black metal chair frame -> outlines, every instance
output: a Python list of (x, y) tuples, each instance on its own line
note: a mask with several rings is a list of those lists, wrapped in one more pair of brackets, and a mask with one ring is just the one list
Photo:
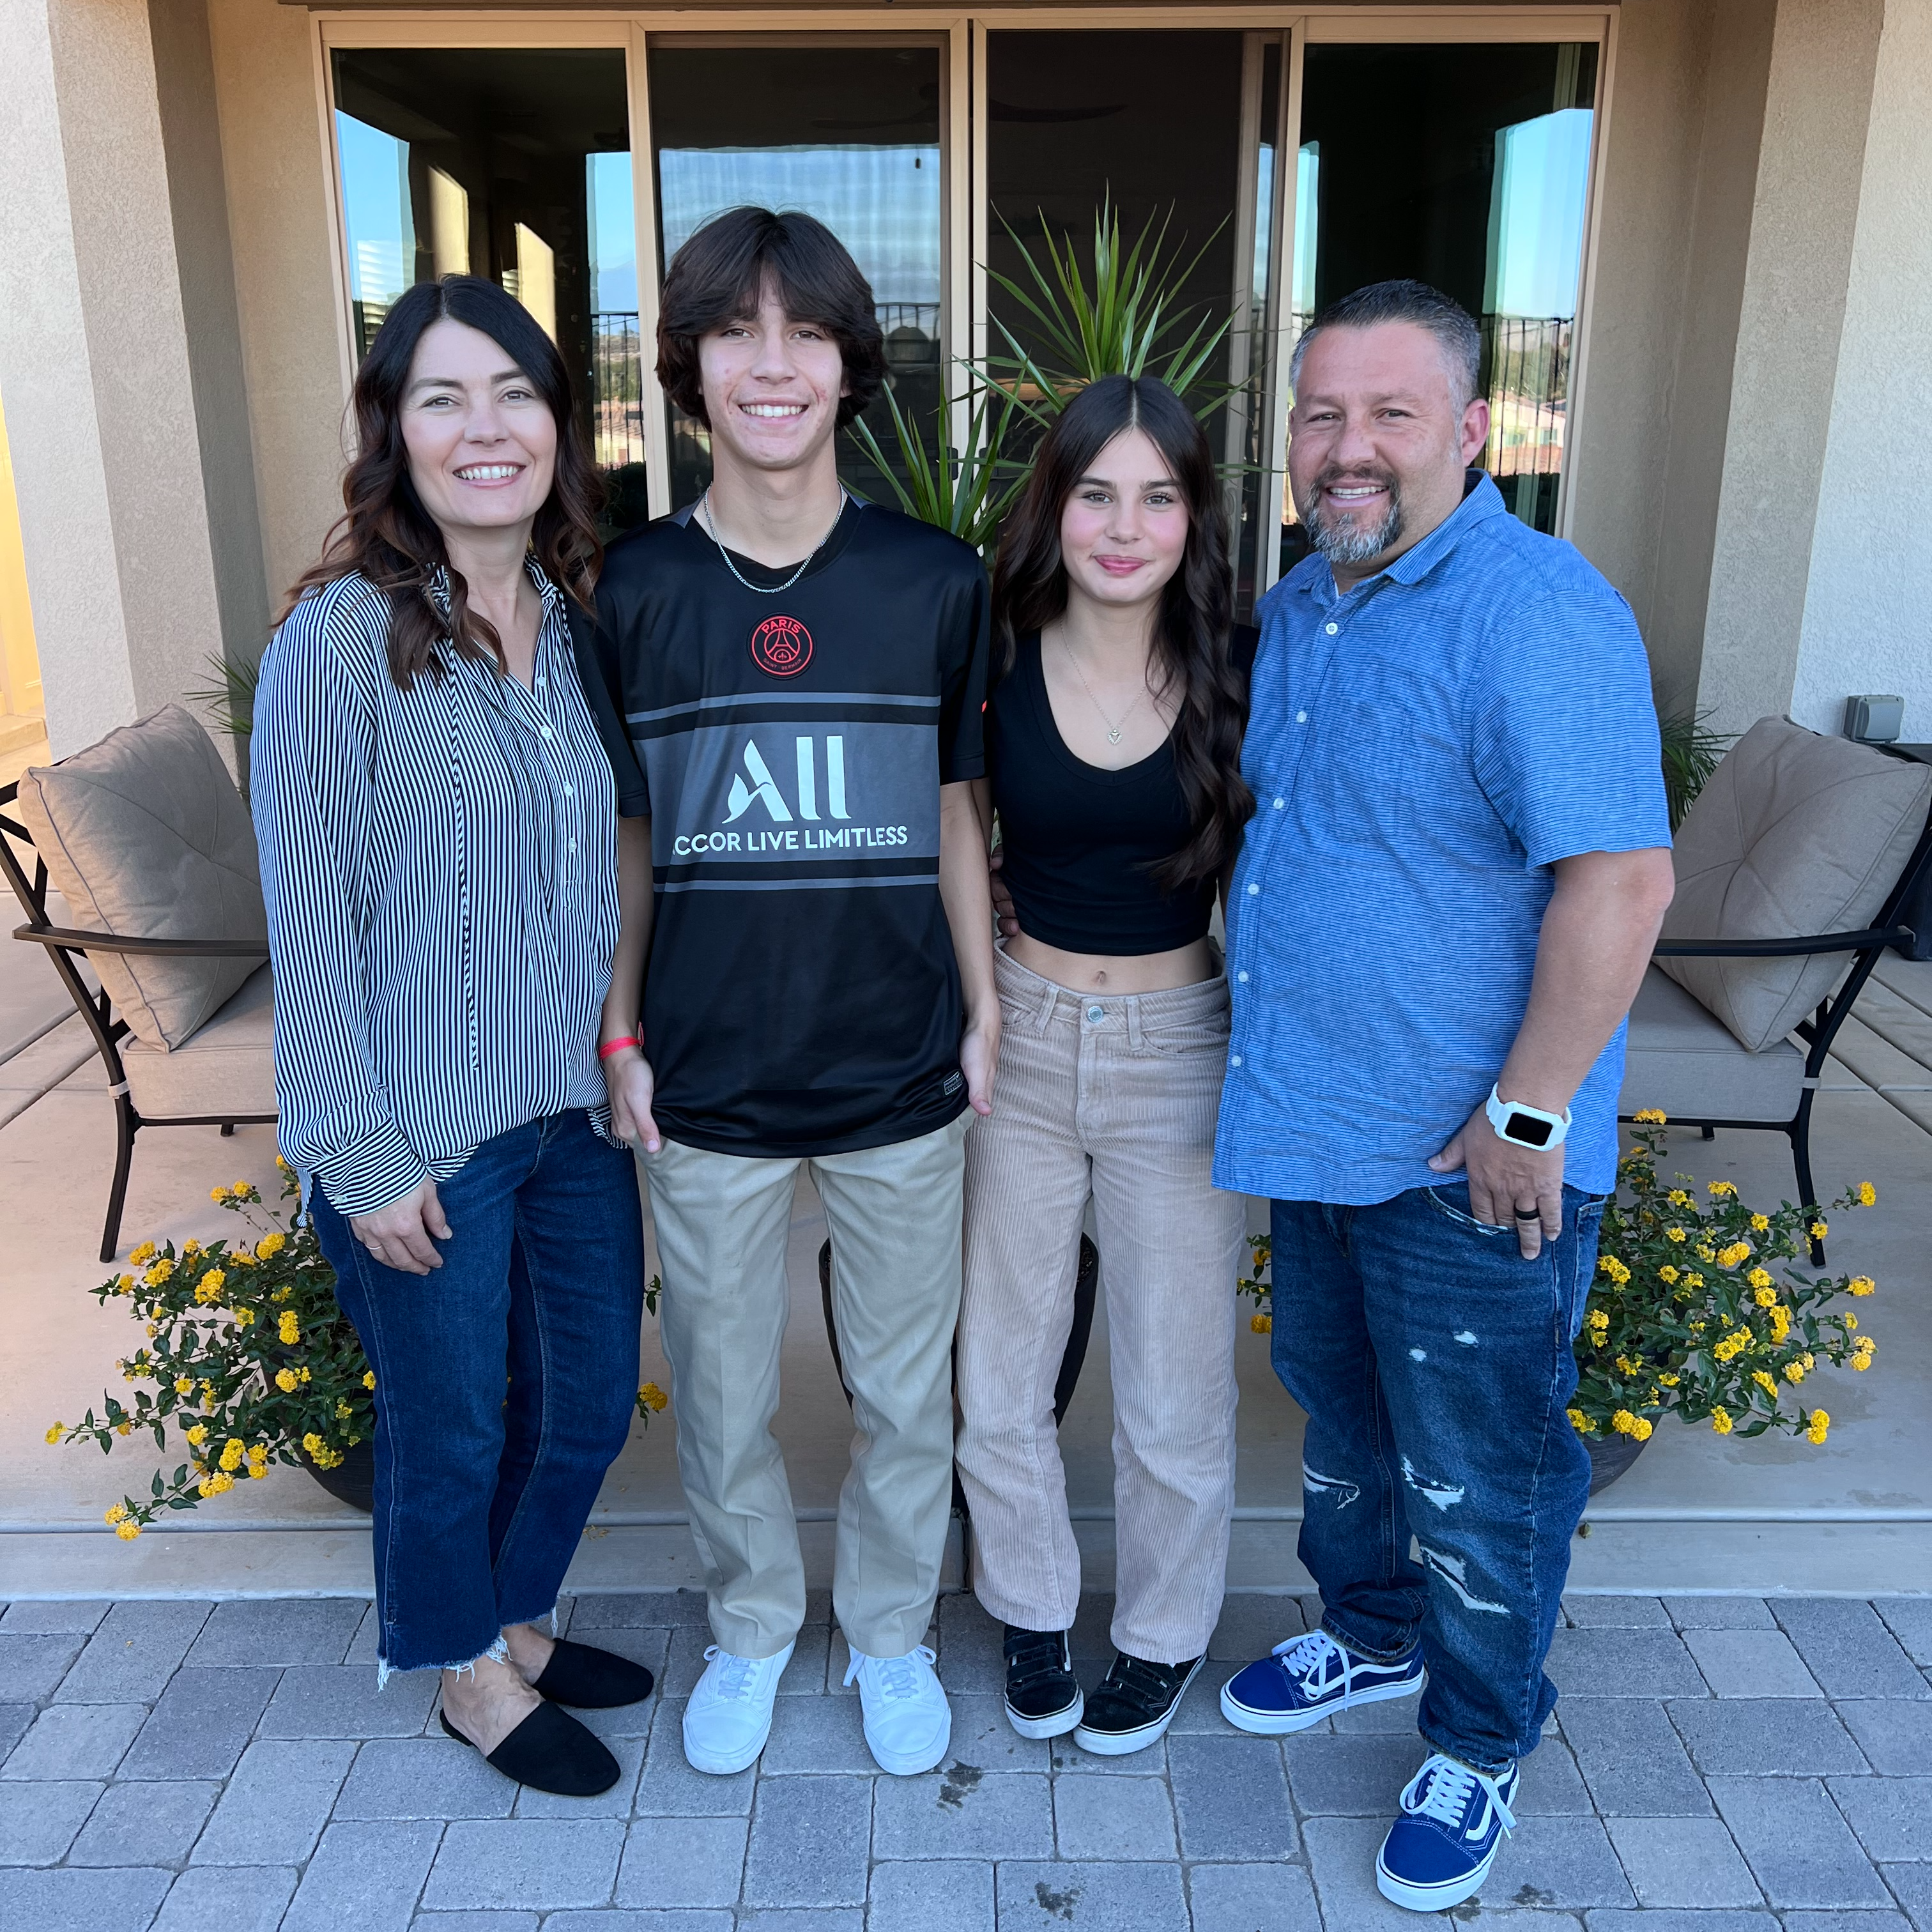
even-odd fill
[[(1800, 1207), (1811, 1210), (1817, 1206), (1810, 1160), (1810, 1130), (1814, 1101), (1833, 1041), (1885, 950), (1894, 945), (1910, 946), (1916, 937), (1912, 928), (1898, 922), (1898, 914), (1932, 860), (1932, 821), (1928, 821), (1898, 880), (1882, 907), (1878, 924), (1866, 930), (1779, 939), (1694, 941), (1658, 946), (1653, 957), (1774, 958), (1849, 952), (1856, 956), (1846, 979), (1792, 1030), (1806, 1044), (1803, 1086), (1796, 1113), (1786, 1121), (1672, 1115), (1672, 1124), (1700, 1128), (1706, 1140), (1720, 1127), (1783, 1132), (1791, 1144)], [(1813, 1266), (1826, 1265), (1824, 1244), (1814, 1238), (1810, 1246)]]
[(92, 951), (172, 957), (268, 957), (266, 941), (152, 938), (55, 927), (47, 920), (47, 868), (26, 827), (4, 812), (17, 799), (17, 783), (0, 788), (0, 830), (34, 851), (34, 869), (31, 878), (4, 836), (0, 836), (0, 866), (30, 922), (14, 929), (14, 938), (43, 946), (92, 1035), (104, 1067), (116, 1109), (118, 1150), (99, 1258), (110, 1264), (116, 1257), (134, 1141), (142, 1126), (218, 1125), (224, 1136), (232, 1136), (236, 1124), (272, 1123), (274, 1114), (145, 1118), (134, 1106), (118, 1045), (130, 1030), (126, 1020), (114, 1012), (106, 989), (90, 992), (75, 962)]

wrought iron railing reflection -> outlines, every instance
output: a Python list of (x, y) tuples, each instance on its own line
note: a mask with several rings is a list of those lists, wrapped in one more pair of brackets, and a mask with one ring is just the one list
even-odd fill
[(1574, 320), (1490, 315), (1482, 321), (1492, 425), (1483, 464), (1494, 476), (1556, 476), (1561, 471), (1565, 437)]
[(638, 313), (635, 311), (598, 311), (592, 317), (592, 416), (595, 458), (600, 466), (608, 469), (645, 461)]

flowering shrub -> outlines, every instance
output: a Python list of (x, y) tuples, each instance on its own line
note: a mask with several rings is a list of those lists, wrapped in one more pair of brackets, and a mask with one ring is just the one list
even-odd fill
[(1238, 1294), (1252, 1296), (1258, 1305), (1249, 1322), (1252, 1333), (1264, 1334), (1272, 1333), (1271, 1296), (1269, 1278), (1271, 1262), (1271, 1236), (1265, 1233), (1246, 1237), (1252, 1251), (1252, 1275), (1240, 1276), (1236, 1285)]
[[(1604, 1212), (1597, 1273), (1575, 1348), (1580, 1378), (1569, 1420), (1586, 1438), (1621, 1433), (1643, 1442), (1664, 1412), (1748, 1438), (1781, 1427), (1822, 1444), (1831, 1422), (1826, 1409), (1806, 1408), (1796, 1392), (1821, 1362), (1868, 1370), (1876, 1347), (1852, 1310), (1832, 1304), (1871, 1294), (1876, 1284), (1867, 1276), (1822, 1276), (1791, 1265), (1828, 1232), (1826, 1222), (1788, 1202), (1768, 1214), (1748, 1208), (1730, 1181), (1710, 1182), (1701, 1202), (1684, 1183), (1666, 1187), (1657, 1175), (1666, 1117), (1654, 1111), (1638, 1114), (1634, 1145), (1619, 1164), (1620, 1190)], [(1876, 1193), (1868, 1182), (1848, 1190), (1832, 1207), (1846, 1210), (1875, 1204)]]
[[(125, 1297), (146, 1325), (148, 1345), (116, 1365), (126, 1383), (140, 1384), (128, 1402), (105, 1393), (100, 1418), (91, 1408), (80, 1424), (56, 1422), (45, 1433), (48, 1444), (89, 1440), (109, 1453), (118, 1438), (146, 1431), (164, 1452), (171, 1419), (191, 1457), (168, 1477), (155, 1471), (147, 1498), (125, 1496), (105, 1514), (119, 1538), (131, 1540), (167, 1510), (186, 1510), (234, 1487), (238, 1479), (264, 1478), (271, 1462), (334, 1469), (356, 1446), (374, 1438), (375, 1380), (355, 1330), (336, 1302), (334, 1276), (309, 1221), (296, 1207), (271, 1211), (254, 1185), (242, 1182), (212, 1190), (213, 1201), (244, 1220), (254, 1235), (203, 1244), (144, 1241), (130, 1252), (130, 1269), (92, 1292), (100, 1302)], [(662, 1390), (649, 1382), (638, 1392), (638, 1413), (644, 1421), (667, 1405)], [(283, 1166), (284, 1204), (297, 1194), (296, 1177)], [(658, 1284), (653, 1279), (646, 1298), (654, 1310)]]

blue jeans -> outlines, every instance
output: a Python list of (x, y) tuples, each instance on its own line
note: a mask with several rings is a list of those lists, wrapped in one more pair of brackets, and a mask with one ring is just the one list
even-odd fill
[(485, 1142), (438, 1190), (452, 1236), (439, 1244), (444, 1265), (420, 1277), (383, 1267), (356, 1240), (347, 1222), (314, 1187), (310, 1202), (321, 1245), (337, 1276), (338, 1299), (358, 1332), (376, 1378), (374, 1546), (382, 1671), (463, 1666), (490, 1651), (506, 1625), (533, 1622), (550, 1613), (606, 1471), (627, 1440), (637, 1393), (644, 1258), (640, 1201), (632, 1156), (599, 1138), (580, 1109), (536, 1120)]
[(1414, 1190), (1367, 1208), (1278, 1200), (1272, 1203), (1273, 1366), (1306, 1414), (1300, 1557), (1320, 1587), (1328, 1634), (1378, 1660), (1402, 1654), (1420, 1638), (1428, 1675), (1419, 1728), (1435, 1748), (1480, 1771), (1497, 1772), (1533, 1750), (1557, 1695), (1543, 1670), (1590, 1478), (1588, 1455), (1564, 1414), (1577, 1382), (1572, 1347), (1594, 1269), (1603, 1198), (1564, 1187), (1563, 1233), (1526, 1262), (1514, 1232), (1474, 1221), (1464, 1181)]

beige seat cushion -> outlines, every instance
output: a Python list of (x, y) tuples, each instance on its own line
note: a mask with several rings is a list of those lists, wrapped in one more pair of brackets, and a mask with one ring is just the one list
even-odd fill
[(121, 1053), (135, 1107), (146, 1120), (212, 1118), (224, 1120), (246, 1116), (273, 1116), (276, 1112), (271, 1044), (273, 999), (271, 968), (263, 964), (214, 1016), (178, 1048), (165, 1052), (137, 1039), (124, 1042)]
[[(1848, 740), (1826, 737), (1777, 718), (1765, 718), (1746, 733), (1717, 767), (1677, 832), (1675, 851), (1676, 893), (1659, 941), (1794, 938), (1868, 928), (1900, 877), (1932, 805), (1932, 767), (1905, 761)], [(1781, 1040), (1828, 994), (1849, 968), (1848, 954), (1804, 958), (1668, 958), (1658, 964), (1754, 1052)]]
[[(266, 940), (266, 924), (253, 828), (248, 812), (207, 733), (185, 708), (173, 704), (50, 767), (28, 770), (20, 782), (17, 806), (78, 926), (132, 937)], [(164, 1052), (182, 1046), (262, 965), (261, 957), (172, 958), (96, 951), (88, 956), (116, 1006), (140, 1042)]]
[(1660, 1108), (1670, 1116), (1714, 1120), (1786, 1121), (1796, 1114), (1802, 1090), (1804, 1057), (1790, 1040), (1780, 1039), (1759, 1052), (1747, 1052), (1730, 1030), (1654, 965), (1648, 970), (1631, 1010), (1619, 1114), (1628, 1116), (1647, 1108)]

